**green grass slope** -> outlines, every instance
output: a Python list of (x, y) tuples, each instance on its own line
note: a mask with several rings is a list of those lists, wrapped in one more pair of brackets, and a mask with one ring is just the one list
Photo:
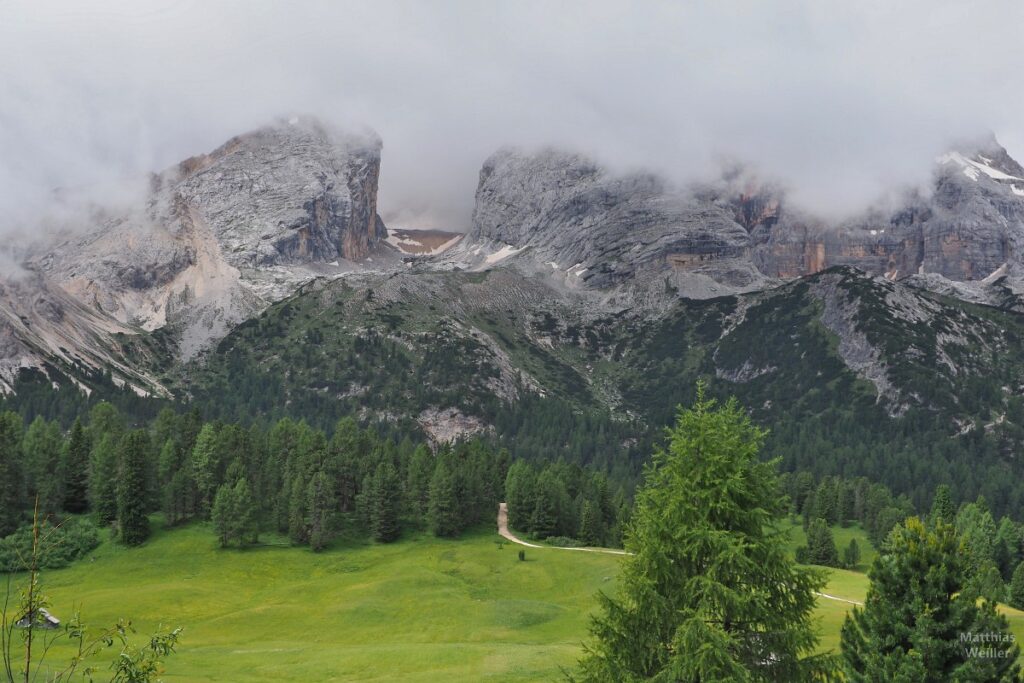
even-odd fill
[[(185, 626), (179, 652), (168, 659), (168, 681), (530, 681), (559, 679), (561, 667), (570, 667), (579, 656), (597, 591), (614, 591), (619, 556), (564, 551), (556, 548), (526, 549), (527, 562), (517, 561), (518, 546), (506, 543), (499, 551), (494, 535), (483, 531), (452, 541), (417, 535), (387, 546), (360, 543), (340, 544), (320, 554), (285, 546), (219, 550), (206, 524), (170, 531), (161, 529), (141, 548), (129, 550), (106, 541), (87, 559), (68, 569), (45, 572), (43, 584), (57, 616), (67, 618), (78, 605), (88, 623), (98, 627), (131, 616), (142, 637), (159, 626)], [(852, 604), (819, 597), (817, 612), (822, 650), (838, 651), (840, 627)], [(827, 595), (862, 602), (869, 586), (865, 573), (830, 569)], [(1019, 642), (1024, 638), (1024, 612), (1002, 607)], [(57, 648), (49, 661), (65, 661), (72, 653)]]
[[(243, 550), (218, 550), (210, 529), (198, 524), (181, 530), (161, 531), (140, 549), (127, 550), (106, 542), (88, 559), (68, 569), (45, 573), (44, 582), (56, 615), (67, 618), (78, 604), (87, 622), (98, 626), (131, 616), (142, 636), (162, 624), (185, 627), (179, 653), (168, 660), (168, 680), (193, 681), (518, 681), (549, 680), (558, 676), (560, 666), (571, 666), (578, 656), (597, 591), (613, 589), (619, 559), (606, 555), (527, 549), (527, 562), (518, 562), (516, 546), (498, 549), (495, 536), (483, 532), (455, 541), (416, 536), (388, 546), (342, 544), (318, 555), (300, 548), (264, 547)], [(66, 659), (67, 652), (56, 652), (55, 661)]]

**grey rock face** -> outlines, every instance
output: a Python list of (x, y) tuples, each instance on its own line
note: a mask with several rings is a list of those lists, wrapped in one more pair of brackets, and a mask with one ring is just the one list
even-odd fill
[(817, 271), (833, 265), (848, 265), (896, 280), (918, 275), (936, 274), (947, 280), (965, 282), (984, 280), (1006, 264), (1006, 274), (1015, 278), (1024, 274), (1024, 170), (994, 139), (943, 155), (938, 161), (932, 191), (929, 195), (909, 194), (898, 208), (889, 212), (873, 211), (837, 227), (800, 219), (785, 212), (773, 225), (757, 226), (759, 268), (768, 275), (790, 278)]
[(616, 177), (582, 156), (549, 149), (533, 156), (514, 150), (501, 150), (486, 161), (480, 175), (471, 233), (450, 255), (463, 267), (483, 269), (512, 256), (521, 265), (563, 279), (568, 286), (630, 293), (630, 299), (660, 300), (673, 290), (684, 290), (688, 296), (711, 296), (760, 288), (768, 281), (751, 264), (751, 235), (733, 219), (729, 209), (674, 189), (659, 178), (645, 173)]
[(345, 259), (358, 260), (366, 256), (371, 245), (387, 235), (376, 213), (377, 183), (379, 174), (381, 141), (375, 134), (353, 135), (328, 130), (314, 121), (294, 119), (286, 123), (234, 138), (210, 154), (190, 159), (156, 179), (157, 192), (167, 185), (173, 196), (209, 226), (232, 266), (239, 268)]
[(839, 225), (829, 224), (788, 205), (779, 189), (752, 181), (737, 170), (708, 185), (678, 191), (652, 175), (615, 176), (585, 157), (551, 149), (532, 155), (502, 149), (486, 161), (481, 172), (471, 234), (453, 252), (448, 261), (461, 267), (484, 269), (506, 261), (520, 268), (564, 278), (567, 285), (615, 293), (626, 292), (630, 303), (655, 305), (676, 295), (699, 298), (758, 289), (842, 264), (895, 280), (916, 277), (917, 286), (932, 281), (918, 274), (933, 274), (945, 281), (978, 282), (998, 272), (1018, 286), (1024, 274), (1024, 169), (992, 139), (939, 158), (931, 193), (908, 193), (896, 210), (874, 210)]
[(148, 189), (132, 209), (112, 215), (99, 213), (85, 227), (77, 226), (54, 244), (48, 244), (28, 259), (27, 266), (45, 279), (122, 324), (151, 330), (171, 324), (180, 335), (180, 355), (188, 359), (269, 304), (312, 278), (354, 270), (388, 234), (376, 210), (381, 141), (374, 133), (350, 134), (328, 129), (313, 120), (295, 118), (234, 138), (211, 153), (191, 158), (151, 178)]

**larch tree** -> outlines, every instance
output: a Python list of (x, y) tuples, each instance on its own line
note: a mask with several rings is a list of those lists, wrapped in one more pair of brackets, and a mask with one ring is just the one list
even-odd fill
[(814, 654), (818, 643), (813, 620), (815, 593), (825, 583), (820, 571), (797, 566), (787, 554), (784, 534), (773, 522), (787, 510), (785, 496), (780, 492), (774, 465), (757, 458), (765, 433), (752, 424), (734, 400), (720, 406), (706, 398), (701, 384), (694, 407), (679, 411), (665, 449), (656, 451), (638, 495), (625, 546), (634, 554), (623, 559), (619, 593), (614, 597), (600, 595), (600, 612), (591, 625), (592, 639), (575, 675), (579, 680), (607, 682), (658, 680), (692, 683), (712, 681), (816, 681), (830, 672), (831, 658)]

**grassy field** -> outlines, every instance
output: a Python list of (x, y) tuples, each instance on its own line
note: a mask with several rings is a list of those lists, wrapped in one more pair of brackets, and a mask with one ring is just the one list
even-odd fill
[[(848, 546), (852, 539), (856, 539), (860, 552), (861, 558), (858, 564), (854, 569), (859, 572), (866, 572), (876, 556), (876, 551), (868, 539), (866, 532), (857, 525), (853, 525), (846, 527), (836, 526), (832, 528), (834, 541), (841, 557), (844, 549)], [(791, 554), (795, 555), (796, 547), (806, 545), (806, 534), (800, 521), (792, 521), (787, 519), (780, 522), (781, 528), (788, 530), (790, 541), (789, 545)]]
[[(526, 681), (559, 679), (559, 667), (571, 666), (579, 655), (597, 590), (613, 590), (620, 557), (549, 549), (526, 549), (527, 562), (517, 561), (518, 546), (507, 544), (499, 551), (493, 534), (481, 531), (453, 542), (415, 535), (387, 547), (362, 543), (341, 544), (318, 555), (301, 548), (260, 547), (243, 550), (218, 550), (209, 527), (197, 525), (172, 531), (160, 530), (141, 548), (128, 550), (106, 541), (90, 558), (64, 570), (47, 572), (43, 580), (57, 616), (67, 616), (79, 604), (88, 623), (101, 625), (129, 615), (143, 635), (162, 623), (186, 626), (179, 653), (168, 659), (167, 681)], [(818, 610), (823, 649), (837, 650), (841, 623), (851, 604), (820, 598)], [(863, 601), (868, 583), (864, 573), (831, 569), (827, 594)], [(1015, 634), (1024, 639), (1024, 612), (1006, 609)]]
[(526, 549), (527, 562), (519, 562), (515, 546), (496, 547), (496, 535), (482, 532), (453, 542), (420, 535), (392, 545), (343, 544), (317, 555), (303, 548), (261, 547), (242, 550), (217, 550), (211, 529), (201, 524), (183, 529), (159, 532), (141, 548), (128, 550), (106, 542), (87, 560), (65, 570), (47, 572), (43, 579), (56, 615), (65, 617), (79, 604), (88, 623), (104, 625), (122, 616), (132, 617), (143, 635), (159, 624), (186, 626), (179, 653), (169, 659), (167, 680), (196, 681), (417, 681), (544, 680), (556, 677), (560, 666), (571, 666), (578, 656), (596, 591), (613, 589), (618, 560), (607, 555)]

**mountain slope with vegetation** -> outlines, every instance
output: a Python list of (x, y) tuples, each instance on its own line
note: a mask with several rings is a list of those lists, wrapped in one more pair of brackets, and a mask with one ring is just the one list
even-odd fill
[(211, 414), (231, 419), (293, 415), (327, 426), (343, 414), (383, 423), (396, 431), (444, 437), (475, 434), (492, 437), (526, 459), (566, 458), (635, 476), (649, 446), (672, 419), (675, 405), (690, 402), (695, 381), (705, 377), (712, 395), (737, 395), (758, 422), (771, 427), (766, 452), (782, 459), (784, 469), (870, 477), (925, 506), (937, 484), (957, 482), (957, 495), (968, 501), (983, 492), (997, 513), (1024, 505), (1024, 492), (1013, 485), (1013, 454), (1024, 438), (1024, 389), (1017, 379), (1024, 368), (1024, 319), (1020, 313), (946, 297), (838, 267), (765, 292), (700, 301), (682, 300), (663, 316), (603, 312), (582, 297), (504, 268), (482, 273), (409, 273), (314, 283), (232, 332), (204, 362), (165, 369), (166, 383)]

